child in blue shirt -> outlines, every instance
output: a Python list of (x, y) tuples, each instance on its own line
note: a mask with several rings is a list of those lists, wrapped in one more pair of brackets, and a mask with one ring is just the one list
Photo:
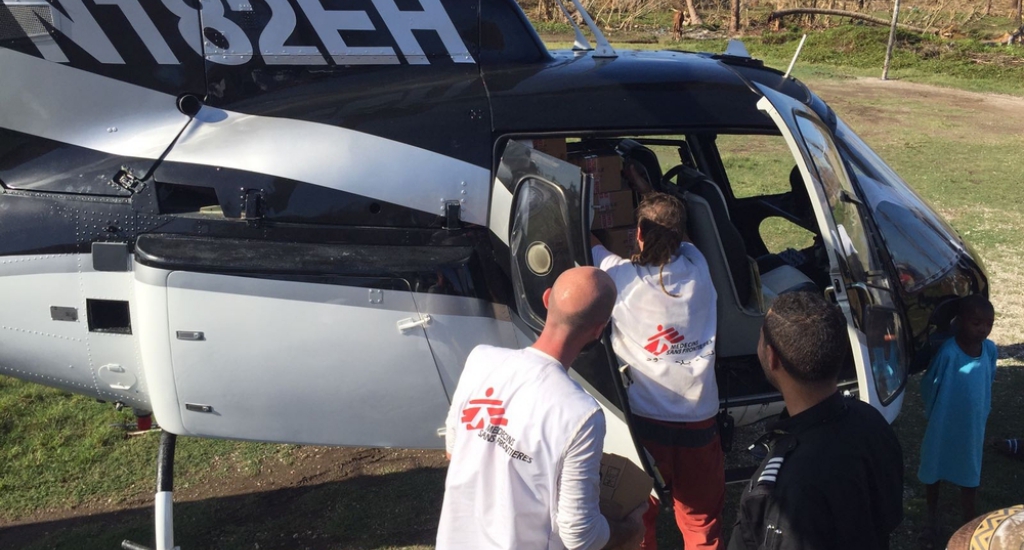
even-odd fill
[(991, 407), (991, 389), (996, 367), (997, 351), (995, 344), (987, 339), (994, 323), (994, 307), (981, 295), (972, 295), (959, 300), (955, 336), (944, 343), (934, 357), (921, 382), (921, 390), (928, 422), (921, 448), (921, 463), (917, 477), (925, 484), (929, 523), (934, 535), (938, 525), (939, 481), (944, 480), (960, 487), (963, 522), (974, 519), (976, 494), (980, 479), (985, 426)]

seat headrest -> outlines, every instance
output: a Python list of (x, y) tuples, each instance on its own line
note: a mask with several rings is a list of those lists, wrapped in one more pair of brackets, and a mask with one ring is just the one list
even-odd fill
[(658, 157), (654, 151), (634, 140), (624, 139), (619, 141), (616, 146), (616, 150), (624, 159), (635, 161), (643, 166), (647, 172), (652, 184), (656, 185), (661, 182), (663, 175)]

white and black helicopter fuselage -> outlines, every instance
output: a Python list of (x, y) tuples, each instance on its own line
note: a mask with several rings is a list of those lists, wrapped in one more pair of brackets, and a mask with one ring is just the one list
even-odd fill
[[(475, 345), (528, 346), (543, 325), (542, 292), (569, 266), (591, 263), (588, 241), (593, 215), (593, 179), (574, 164), (537, 150), (535, 139), (569, 138), (567, 156), (616, 155), (643, 164), (659, 189), (688, 199), (690, 234), (709, 262), (719, 297), (717, 359), (723, 411), (743, 425), (781, 410), (781, 397), (763, 380), (755, 355), (759, 326), (779, 276), (751, 259), (769, 254), (757, 230), (762, 220), (779, 216), (817, 235), (816, 258), (790, 283), (831, 295), (848, 316), (853, 358), (841, 385), (895, 419), (908, 372), (930, 354), (930, 340), (943, 329), (943, 304), (958, 296), (988, 291), (986, 278), (973, 252), (805, 85), (745, 56), (676, 52), (548, 51), (513, 0), (2, 0), (0, 21), (0, 373), (129, 406), (171, 434), (306, 444), (441, 448), (439, 433), (466, 356)], [(785, 140), (800, 178), (789, 193), (737, 198), (715, 143), (720, 135), (773, 135)], [(572, 373), (605, 407), (610, 423), (606, 448), (648, 465), (632, 439), (624, 378), (606, 341), (577, 360)]]

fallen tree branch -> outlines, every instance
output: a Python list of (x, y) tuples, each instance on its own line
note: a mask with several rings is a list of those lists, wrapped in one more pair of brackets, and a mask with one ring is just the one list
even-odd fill
[(1024, 25), (1023, 25), (1012, 33), (1008, 33), (1006, 41), (1006, 45), (1010, 45), (1015, 43), (1019, 41), (1024, 43)]
[[(810, 8), (795, 8), (773, 11), (768, 18), (769, 23), (773, 21), (787, 16), (804, 14), (827, 15), (846, 17), (884, 26), (890, 26), (891, 22), (878, 18), (854, 12), (832, 9)], [(922, 34), (939, 34), (938, 30), (922, 28), (900, 23), (896, 25), (903, 29)]]

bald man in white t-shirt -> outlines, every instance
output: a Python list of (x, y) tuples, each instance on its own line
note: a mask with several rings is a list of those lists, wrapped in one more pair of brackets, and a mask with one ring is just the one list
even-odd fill
[(641, 506), (623, 521), (608, 520), (599, 512), (599, 470), (605, 432), (604, 414), (597, 402), (568, 376), (567, 369), (585, 345), (601, 337), (615, 302), (615, 287), (608, 275), (594, 268), (583, 267), (567, 270), (543, 296), (548, 312), (545, 328), (534, 345), (521, 351), (480, 345), (471, 352), (454, 394), (446, 425), (446, 445), (450, 460), (437, 540), (438, 550), (536, 549), (541, 550), (620, 548), (637, 548), (642, 537), (641, 516), (646, 506)]

